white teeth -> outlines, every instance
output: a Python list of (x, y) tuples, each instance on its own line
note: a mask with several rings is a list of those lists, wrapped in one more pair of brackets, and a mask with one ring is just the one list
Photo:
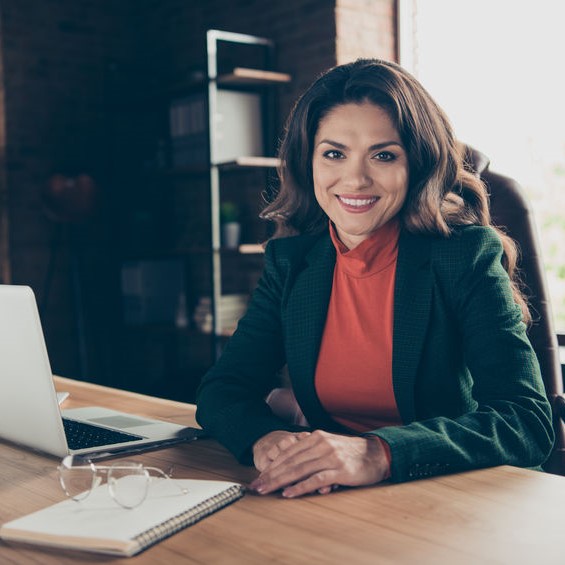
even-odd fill
[(339, 196), (338, 198), (347, 205), (359, 207), (365, 206), (375, 202), (377, 199), (377, 197), (366, 198), (362, 199), (357, 199), (347, 198)]

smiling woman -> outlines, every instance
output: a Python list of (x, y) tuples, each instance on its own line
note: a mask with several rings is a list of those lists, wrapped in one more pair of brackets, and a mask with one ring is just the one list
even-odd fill
[[(197, 397), (197, 421), (245, 463), (253, 462), (260, 473), (251, 486), (262, 495), (282, 489), (283, 497), (332, 492), (337, 485), (370, 485), (386, 480), (400, 481), (493, 465), (539, 466), (548, 458), (553, 442), (551, 415), (535, 354), (525, 334), (530, 315), (515, 282), (515, 244), (491, 225), (486, 190), (480, 180), (467, 171), (460, 147), (443, 112), (413, 76), (392, 62), (361, 60), (329, 70), (317, 79), (296, 104), (288, 120), (280, 151), (280, 191), (263, 215), (277, 223), (276, 233), (265, 249), (265, 270), (246, 313), (218, 362), (203, 378)], [(279, 374), (286, 364), (291, 390), (279, 390)]]

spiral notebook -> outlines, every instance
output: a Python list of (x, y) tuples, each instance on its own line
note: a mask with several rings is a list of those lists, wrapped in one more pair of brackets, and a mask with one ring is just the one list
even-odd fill
[[(147, 498), (139, 507), (132, 509), (122, 508), (111, 498), (106, 484), (97, 487), (81, 503), (69, 499), (5, 524), (0, 529), (0, 537), (6, 541), (14, 541), (68, 549), (75, 549), (122, 556), (132, 556), (232, 503), (244, 495), (244, 487), (240, 484), (222, 481), (182, 479), (159, 480), (151, 485)], [(177, 483), (189, 492), (183, 494), (173, 482)]]

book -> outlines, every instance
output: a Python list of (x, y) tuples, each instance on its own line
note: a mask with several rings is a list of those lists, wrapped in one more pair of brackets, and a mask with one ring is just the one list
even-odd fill
[[(182, 479), (162, 479), (151, 482), (147, 497), (141, 505), (133, 509), (122, 508), (111, 497), (106, 484), (96, 487), (83, 501), (66, 500), (4, 524), (0, 529), (0, 536), (3, 540), (29, 543), (67, 549), (75, 549), (121, 556), (132, 556), (234, 502), (243, 496), (245, 490), (242, 485), (225, 481)], [(182, 493), (181, 488), (187, 489), (187, 493)]]
[(172, 167), (178, 168), (202, 165), (208, 163), (208, 118), (207, 103), (205, 98), (201, 93), (171, 101), (169, 113), (170, 125), (170, 146)]
[[(222, 335), (230, 335), (234, 332), (239, 320), (246, 312), (249, 298), (247, 294), (229, 294), (222, 295), (218, 307), (217, 313)], [(211, 310), (211, 298), (207, 296), (201, 296), (195, 308), (193, 314), (193, 320), (196, 327), (200, 332), (209, 333), (213, 331), (213, 318)]]

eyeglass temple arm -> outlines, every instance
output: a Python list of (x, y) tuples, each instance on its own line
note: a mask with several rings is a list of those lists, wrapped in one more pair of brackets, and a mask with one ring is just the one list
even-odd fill
[[(169, 473), (165, 473), (162, 469), (155, 467), (143, 467), (148, 471), (152, 471), (156, 472), (166, 479), (172, 480), (172, 476), (171, 475), (172, 471), (172, 467)], [(173, 481), (173, 485), (174, 483), (178, 489), (184, 494), (188, 494), (188, 489), (185, 488), (178, 484), (177, 482)]]

